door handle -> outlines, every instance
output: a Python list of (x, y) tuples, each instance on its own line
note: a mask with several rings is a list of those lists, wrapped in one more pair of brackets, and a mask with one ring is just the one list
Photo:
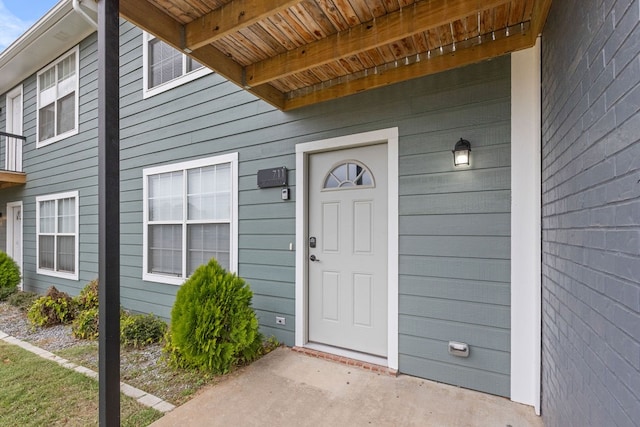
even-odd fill
[(312, 254), (309, 259), (313, 262), (316, 262), (321, 261), (317, 258), (316, 257), (316, 256)]

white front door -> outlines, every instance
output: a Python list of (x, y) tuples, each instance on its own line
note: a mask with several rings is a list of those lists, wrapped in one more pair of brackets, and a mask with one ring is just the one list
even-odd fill
[[(23, 130), (22, 103), (22, 88), (18, 87), (7, 94), (6, 125), (7, 133), (22, 135)], [(22, 171), (22, 140), (7, 137), (5, 149), (5, 170), (18, 171)]]
[[(7, 223), (7, 253), (16, 263), (20, 269), (20, 273), (22, 278), (23, 271), (22, 258), (23, 258), (22, 227), (22, 202), (7, 203), (7, 214), (8, 218)], [(22, 280), (20, 284), (20, 289), (22, 289)]]
[(387, 144), (374, 145), (312, 154), (309, 159), (309, 207), (308, 236), (309, 308), (308, 333), (309, 341), (382, 357), (387, 357), (388, 301), (387, 265), (388, 261), (388, 221)]

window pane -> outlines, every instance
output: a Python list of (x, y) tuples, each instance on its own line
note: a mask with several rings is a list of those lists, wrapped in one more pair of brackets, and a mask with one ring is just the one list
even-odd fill
[(54, 104), (50, 104), (41, 108), (40, 107), (38, 121), (39, 119), (39, 131), (38, 133), (40, 142), (41, 141), (48, 139), (54, 136), (54, 131), (55, 113)]
[(336, 167), (326, 176), (323, 188), (327, 189), (340, 188), (347, 188), (359, 186), (368, 186), (370, 187), (374, 185), (371, 173), (363, 166), (359, 164), (346, 162)]
[(75, 233), (75, 198), (67, 198), (65, 199), (60, 199), (58, 202), (58, 233)]
[(230, 224), (189, 224), (187, 230), (188, 234), (187, 263), (187, 274), (191, 275), (197, 267), (208, 262), (211, 258), (215, 258), (222, 267), (228, 270), (230, 263)]
[(47, 236), (39, 235), (39, 268), (54, 270), (54, 236)]
[(154, 39), (149, 42), (149, 87), (153, 87), (169, 81), (182, 75), (182, 54), (171, 46), (157, 39)]
[(57, 269), (58, 271), (74, 273), (75, 271), (75, 236), (57, 236)]
[(187, 64), (187, 68), (186, 72), (189, 72), (194, 71), (203, 67), (203, 65), (194, 59), (190, 57), (186, 57)]
[(75, 93), (73, 92), (68, 95), (58, 100), (58, 107), (57, 111), (58, 115), (57, 128), (57, 133), (61, 134), (71, 130), (75, 128)]
[(215, 165), (209, 167), (192, 169), (188, 171), (188, 219), (193, 220), (215, 219), (215, 214), (214, 195)]
[(42, 92), (49, 88), (54, 86), (55, 82), (55, 67), (53, 67), (43, 73), (39, 77), (39, 90)]
[(49, 200), (40, 202), (40, 207), (39, 211), (40, 217), (40, 233), (55, 233), (55, 200)]
[(219, 220), (229, 220), (231, 216), (231, 166), (228, 164), (221, 164), (216, 166), (215, 183), (216, 198), (215, 201), (216, 210), (214, 219)]
[(58, 64), (58, 83), (74, 75), (75, 73), (75, 53), (73, 53)]
[(182, 274), (182, 225), (150, 225), (148, 231), (148, 272), (151, 273), (171, 275), (180, 277)]
[(149, 192), (148, 196), (149, 208), (149, 221), (156, 221), (183, 220), (183, 171), (148, 176)]

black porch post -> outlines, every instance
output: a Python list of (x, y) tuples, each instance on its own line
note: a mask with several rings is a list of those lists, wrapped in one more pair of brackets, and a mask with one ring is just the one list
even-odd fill
[(120, 426), (120, 347), (119, 324), (120, 296), (120, 267), (119, 168), (119, 0), (100, 0), (98, 7), (98, 102), (99, 224), (99, 393), (99, 425), (105, 427)]

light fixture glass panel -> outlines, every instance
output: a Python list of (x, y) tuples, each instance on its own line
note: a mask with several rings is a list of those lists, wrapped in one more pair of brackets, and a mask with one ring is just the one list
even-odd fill
[(469, 151), (467, 150), (460, 150), (455, 152), (455, 164), (456, 166), (461, 165), (468, 165), (469, 163)]

